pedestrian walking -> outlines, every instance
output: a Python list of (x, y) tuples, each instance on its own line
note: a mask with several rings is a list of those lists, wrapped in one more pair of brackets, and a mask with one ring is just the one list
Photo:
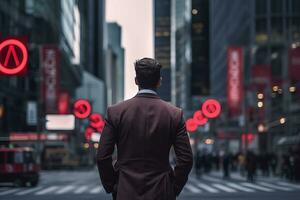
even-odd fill
[(256, 164), (257, 160), (256, 156), (252, 151), (248, 151), (246, 155), (246, 164), (247, 176), (247, 180), (251, 182), (252, 182), (256, 181), (254, 179), (256, 168)]

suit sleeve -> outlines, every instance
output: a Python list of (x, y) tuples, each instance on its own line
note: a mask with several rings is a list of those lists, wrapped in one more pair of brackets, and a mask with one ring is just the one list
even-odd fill
[(183, 114), (181, 109), (180, 115), (180, 119), (179, 123), (177, 127), (176, 133), (173, 145), (176, 156), (176, 165), (174, 171), (175, 179), (174, 188), (176, 196), (178, 196), (182, 190), (188, 179), (188, 176), (192, 168), (193, 164), (193, 156), (192, 151), (189, 140), (189, 137), (186, 130), (185, 122), (183, 118)]
[(108, 107), (107, 111), (107, 115), (105, 121), (105, 126), (101, 135), (101, 137), (97, 154), (97, 164), (100, 177), (102, 184), (107, 193), (109, 193), (113, 192), (114, 185), (116, 184), (117, 180), (117, 174), (114, 169), (112, 162), (112, 156), (116, 142), (116, 134), (115, 130), (116, 130), (113, 124), (110, 114), (110, 110)]

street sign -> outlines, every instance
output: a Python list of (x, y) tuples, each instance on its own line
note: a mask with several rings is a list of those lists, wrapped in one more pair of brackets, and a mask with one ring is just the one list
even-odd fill
[(88, 100), (84, 99), (80, 99), (78, 100), (74, 103), (73, 112), (76, 117), (81, 119), (86, 118), (90, 115), (92, 109), (90, 104)]
[(41, 51), (41, 60), (43, 81), (42, 83), (43, 99), (45, 106), (45, 112), (50, 114), (51, 113), (57, 113), (58, 108), (57, 107), (59, 91), (59, 83), (60, 61), (60, 52), (58, 47), (54, 45), (43, 45)]
[(74, 130), (75, 126), (75, 119), (74, 115), (69, 114), (69, 115), (50, 114), (49, 114), (47, 115), (46, 116), (46, 129), (49, 130)]
[(188, 132), (195, 132), (197, 130), (198, 126), (194, 119), (191, 118), (187, 120), (186, 123), (186, 128)]
[(199, 110), (195, 112), (193, 116), (193, 118), (196, 124), (199, 125), (203, 125), (207, 123), (208, 119), (209, 118), (206, 118), (203, 114), (201, 110)]
[(203, 104), (202, 107), (202, 111), (204, 115), (208, 118), (215, 118), (219, 116), (221, 112), (221, 106), (219, 102), (217, 100), (213, 99), (208, 99), (210, 100), (206, 100)]
[(98, 113), (92, 113), (89, 118), (90, 122), (90, 126), (94, 128), (99, 128), (104, 125), (103, 119), (102, 116)]
[(22, 74), (26, 71), (28, 58), (28, 52), (26, 47), (24, 43), (17, 39), (7, 39), (0, 43), (0, 74), (9, 75), (18, 75)]

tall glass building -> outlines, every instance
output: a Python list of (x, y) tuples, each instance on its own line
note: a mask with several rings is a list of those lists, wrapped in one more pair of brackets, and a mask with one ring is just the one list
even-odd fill
[(154, 38), (155, 57), (162, 65), (163, 67), (161, 71), (163, 79), (162, 84), (158, 91), (161, 98), (167, 101), (171, 101), (171, 78), (170, 55), (170, 40), (171, 18), (171, 0), (154, 0), (154, 22), (155, 40)]
[(190, 78), (192, 57), (191, 56), (191, 4), (191, 0), (182, 1), (180, 0), (172, 0), (171, 3), (171, 70), (171, 85), (172, 83), (171, 91), (172, 103), (180, 107), (185, 110), (189, 109), (190, 105)]

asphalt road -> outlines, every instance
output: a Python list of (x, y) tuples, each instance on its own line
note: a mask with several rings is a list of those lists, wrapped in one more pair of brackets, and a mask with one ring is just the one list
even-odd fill
[[(246, 179), (237, 174), (232, 174), (230, 180), (223, 180), (221, 172), (213, 172), (207, 175), (203, 175), (200, 179), (196, 179), (193, 173), (190, 177), (188, 182), (180, 195), (179, 200), (200, 200), (198, 199), (218, 200), (299, 200), (300, 192), (300, 184), (291, 183), (276, 177), (258, 177), (255, 183), (250, 183), (244, 180)], [(106, 195), (100, 183), (99, 177), (96, 170), (86, 170), (84, 171), (52, 171), (42, 172), (40, 184), (36, 187), (18, 188), (5, 184), (0, 184), (0, 199), (3, 200), (59, 200), (95, 200), (93, 199), (107, 200), (111, 199), (110, 195)]]

